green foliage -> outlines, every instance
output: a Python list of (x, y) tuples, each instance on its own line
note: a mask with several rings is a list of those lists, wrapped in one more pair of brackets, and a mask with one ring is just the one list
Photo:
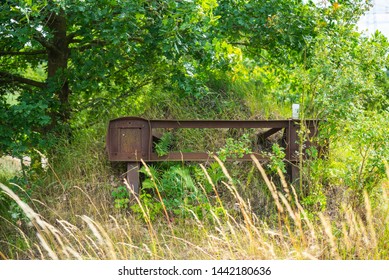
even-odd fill
[[(0, 126), (0, 149), (9, 153), (21, 153), (33, 146), (42, 150), (56, 139), (48, 132), (68, 133), (58, 125), (70, 121), (72, 129), (88, 128), (98, 120), (104, 120), (124, 114), (139, 114), (145, 112), (142, 108), (149, 102), (160, 102), (150, 98), (156, 89), (172, 91), (182, 99), (193, 96), (197, 105), (222, 111), (223, 107), (202, 103), (214, 94), (210, 86), (212, 79), (255, 82), (256, 88), (261, 90), (260, 95), (246, 96), (254, 115), (263, 107), (300, 101), (314, 117), (320, 113), (315, 104), (325, 104), (330, 114), (347, 108), (332, 107), (334, 98), (343, 98), (346, 104), (350, 99), (350, 94), (344, 94), (344, 89), (357, 90), (366, 82), (363, 73), (372, 73), (366, 77), (380, 80), (380, 85), (385, 82), (379, 71), (381, 65), (372, 64), (384, 51), (375, 52), (377, 44), (382, 45), (384, 40), (378, 36), (373, 43), (359, 38), (352, 26), (368, 5), (363, 0), (320, 7), (311, 2), (287, 0), (279, 1), (247, 1), (243, 0), (225, 1), (116, 1), (102, 0), (97, 2), (83, 1), (7, 1), (1, 4), (0, 15), (0, 31), (2, 35), (0, 49), (4, 49), (0, 56), (0, 109), (2, 122)], [(382, 106), (385, 95), (370, 91), (363, 106)], [(340, 78), (345, 73), (355, 73), (354, 65), (360, 65), (361, 81), (358, 86), (350, 87), (352, 80)], [(9, 95), (22, 95), (17, 104), (10, 104)], [(331, 81), (343, 81), (337, 86), (332, 86)], [(46, 25), (47, 16), (52, 16), (53, 21)], [(58, 53), (63, 53), (67, 60), (62, 60)], [(355, 94), (354, 102), (362, 95)], [(234, 111), (234, 104), (226, 109)], [(16, 131), (8, 128), (17, 127)]]
[[(206, 169), (209, 176), (214, 185), (219, 185), (223, 179), (226, 179), (225, 175), (222, 170), (220, 166), (217, 162), (212, 162)], [(204, 178), (204, 174), (203, 170), (199, 169), (194, 169), (198, 171), (195, 174), (196, 181), (202, 184), (204, 187), (207, 193), (212, 193), (213, 189), (212, 190), (212, 186), (209, 182), (209, 181)]]
[(326, 210), (327, 208), (327, 197), (319, 187), (317, 190), (310, 190), (309, 194), (302, 199), (302, 205), (310, 212), (308, 212), (312, 217), (314, 213), (322, 212)]
[(270, 161), (267, 166), (272, 173), (277, 173), (278, 168), (281, 172), (286, 173), (286, 168), (284, 160), (285, 160), (285, 155), (284, 148), (283, 148), (276, 143), (272, 145), (272, 152), (264, 152), (264, 155), (268, 157)]
[(170, 148), (172, 143), (173, 137), (172, 133), (168, 132), (167, 132), (163, 134), (158, 143), (156, 143), (155, 148), (155, 150), (158, 156), (163, 156), (168, 154), (169, 152), (169, 148)]
[(345, 27), (339, 30), (333, 30), (327, 34), (322, 34), (315, 47), (315, 56), (312, 60), (312, 66), (309, 70), (298, 73), (304, 76), (305, 81), (309, 81), (309, 84), (304, 83), (305, 91), (304, 102), (307, 113), (314, 116), (325, 117), (329, 120), (337, 121), (340, 119), (355, 119), (361, 111), (370, 110), (374, 110), (381, 111), (388, 107), (387, 90), (387, 77), (384, 69), (387, 64), (387, 53), (389, 46), (386, 38), (379, 34), (375, 35), (369, 39), (362, 37), (357, 33)]
[[(20, 224), (22, 222), (29, 222), (28, 218), (24, 212), (15, 201), (11, 199), (0, 191), (0, 200), (1, 204), (0, 211), (0, 216), (4, 217), (16, 224)], [(13, 192), (14, 192), (19, 196), (22, 201), (26, 203), (30, 202), (30, 196), (33, 191), (31, 187), (32, 186), (28, 186), (23, 178), (14, 176), (16, 177), (11, 179), (9, 185)]]
[[(0, 33), (2, 38), (0, 42), (0, 118), (5, 121), (0, 123), (0, 148), (8, 153), (23, 151), (29, 143), (35, 147), (39, 139), (47, 141), (49, 132), (58, 131), (59, 125), (70, 122), (73, 129), (87, 127), (97, 119), (117, 114), (116, 108), (131, 103), (146, 89), (147, 94), (153, 93), (152, 86), (157, 85), (183, 93), (197, 95), (206, 91), (205, 83), (212, 67), (206, 66), (216, 59), (209, 38), (209, 28), (217, 23), (211, 8), (217, 4), (206, 1), (116, 1), (104, 0), (95, 2), (87, 1), (16, 1), (2, 1), (0, 8)], [(20, 101), (19, 104), (9, 104), (9, 96), (20, 94), (25, 98), (32, 96), (27, 102)], [(21, 123), (14, 123), (17, 118)]]
[(129, 194), (127, 188), (124, 186), (119, 186), (114, 190), (112, 191), (111, 195), (114, 200), (114, 207), (117, 209), (127, 209), (129, 205)]
[[(172, 165), (166, 169), (158, 170), (150, 166), (150, 175), (145, 168), (140, 169), (148, 178), (142, 182), (142, 192), (140, 196), (140, 200), (148, 212), (149, 217), (152, 218), (163, 215), (163, 205), (170, 214), (174, 216), (185, 217), (194, 213), (200, 218), (206, 216), (210, 206), (206, 194), (207, 190), (199, 188), (195, 183), (192, 177), (199, 173), (198, 167), (191, 166), (185, 167), (178, 165)], [(136, 213), (144, 215), (139, 205), (135, 205), (130, 208)], [(158, 200), (159, 194), (162, 198), (162, 202)], [(213, 189), (207, 188), (209, 192)]]
[(143, 219), (145, 221), (149, 220), (154, 221), (157, 217), (161, 216), (163, 209), (162, 203), (155, 200), (150, 194), (143, 192), (140, 196), (140, 200), (141, 204), (135, 204), (131, 206), (131, 209), (136, 216)]
[[(360, 203), (364, 192), (374, 195), (385, 173), (383, 160), (388, 160), (388, 133), (389, 80), (387, 75), (389, 42), (379, 32), (368, 38), (355, 31), (355, 23), (369, 5), (366, 1), (331, 1), (325, 6), (316, 5), (311, 1), (277, 0), (263, 1), (229, 0), (167, 1), (156, 0), (148, 1), (15, 1), (2, 1), (0, 8), (0, 154), (22, 155), (36, 148), (43, 152), (51, 151), (56, 168), (68, 184), (90, 181), (97, 182), (109, 175), (103, 146), (106, 124), (110, 118), (126, 115), (139, 115), (152, 118), (219, 119), (282, 119), (290, 117), (290, 104), (300, 103), (302, 118), (325, 119), (320, 129), (322, 138), (328, 140), (330, 153), (324, 160), (315, 149), (308, 150), (310, 157), (302, 163), (304, 181), (308, 184), (301, 202), (313, 211), (324, 211), (328, 205), (328, 188), (355, 194)], [(146, 175), (140, 198), (152, 219), (162, 214), (163, 204), (171, 215), (184, 217), (193, 212), (205, 216), (212, 208), (203, 194), (214, 191), (198, 167), (163, 165)], [(220, 147), (224, 138), (214, 132), (188, 130), (178, 133), (174, 132), (174, 148), (213, 150), (207, 147)], [(238, 158), (251, 152), (251, 143), (246, 135), (237, 140), (229, 138), (217, 154), (223, 160)], [(284, 149), (273, 144), (268, 168), (275, 172), (277, 168), (285, 172)], [(127, 209), (129, 196), (124, 187), (120, 187), (112, 194), (116, 208)], [(154, 148), (159, 155), (166, 155), (172, 143), (172, 133), (166, 133)], [(216, 185), (225, 177), (217, 163), (206, 167), (211, 178)], [(40, 175), (36, 170), (18, 182), (24, 189), (40, 180)], [(132, 210), (139, 215), (144, 215), (139, 207), (133, 205)], [(67, 58), (61, 62), (56, 47)], [(68, 139), (69, 126), (73, 134), (72, 139)], [(159, 202), (157, 188), (163, 198)], [(238, 168), (231, 173), (241, 173)]]
[(226, 143), (225, 146), (220, 149), (217, 153), (218, 157), (223, 161), (226, 161), (227, 158), (234, 159), (241, 158), (246, 154), (252, 153), (251, 148), (251, 142), (250, 137), (248, 134), (244, 134), (237, 140), (230, 138), (226, 139)]
[(29, 92), (24, 91), (19, 94), (14, 104), (9, 104), (4, 101), (1, 103), (3, 96), (0, 95), (0, 107), (2, 103), (6, 110), (0, 110), (0, 116), (1, 120), (0, 127), (0, 150), (6, 153), (17, 155), (22, 155), (31, 152), (33, 148), (35, 148), (43, 151), (49, 148), (53, 144), (53, 139), (50, 135), (42, 136), (45, 134), (44, 127), (48, 125), (51, 121), (49, 114), (50, 101), (47, 100), (44, 93), (38, 94), (32, 94)]
[(388, 139), (389, 132), (388, 128), (389, 118), (388, 113), (376, 114), (365, 113), (353, 121), (343, 122), (342, 128), (338, 128), (341, 132), (337, 138), (337, 142), (330, 146), (333, 149), (330, 168), (332, 183), (336, 178), (345, 182), (350, 188), (356, 192), (360, 199), (362, 199), (364, 189), (370, 193), (374, 192), (378, 182), (385, 177), (385, 171), (384, 160), (388, 161), (389, 153)]

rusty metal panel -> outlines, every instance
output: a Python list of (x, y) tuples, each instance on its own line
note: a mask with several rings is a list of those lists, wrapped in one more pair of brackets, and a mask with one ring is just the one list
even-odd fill
[(151, 143), (150, 136), (150, 129), (149, 122), (145, 119), (133, 117), (126, 117), (113, 120), (110, 121), (108, 130), (107, 141), (108, 156), (110, 161), (140, 161), (140, 159), (148, 160), (151, 151), (150, 147)]
[(134, 155), (134, 158), (139, 158), (138, 155), (141, 155), (142, 151), (142, 137), (141, 128), (119, 128), (119, 136), (118, 140), (119, 144), (119, 152), (128, 155)]

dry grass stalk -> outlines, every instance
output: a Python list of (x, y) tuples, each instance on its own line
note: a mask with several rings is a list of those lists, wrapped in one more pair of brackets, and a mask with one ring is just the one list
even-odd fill
[(8, 259), (0, 250), (0, 256), (2, 260), (7, 260)]
[(47, 251), (49, 255), (52, 260), (57, 260), (59, 259), (56, 253), (52, 250), (44, 237), (38, 232), (37, 235), (38, 239), (39, 239), (41, 244), (46, 251)]
[(333, 236), (332, 229), (330, 223), (326, 217), (321, 213), (319, 213), (319, 217), (321, 221), (325, 234), (327, 235), (327, 239), (330, 245), (331, 249), (332, 256), (336, 259), (340, 259), (339, 252), (338, 254), (338, 249), (335, 242), (335, 237)]
[(278, 209), (279, 213), (283, 213), (284, 211), (284, 210), (279, 201), (278, 194), (277, 196), (277, 192), (274, 188), (273, 185), (270, 181), (265, 171), (259, 162), (257, 158), (253, 155), (250, 156), (257, 167), (261, 174), (266, 184), (270, 191), (275, 203), (276, 203), (277, 211)]
[(209, 175), (209, 174), (205, 167), (201, 164), (200, 165), (200, 166), (204, 173), (208, 181), (211, 185), (213, 189), (214, 193), (215, 191), (216, 198), (221, 208), (224, 209), (224, 207), (219, 195), (218, 191), (217, 191), (216, 187), (211, 178)]
[(229, 182), (229, 184), (225, 183), (227, 182), (222, 182), (232, 194), (238, 202), (238, 205), (242, 214), (244, 218), (245, 224), (247, 229), (250, 234), (250, 239), (252, 242), (252, 236), (251, 231), (255, 228), (251, 214), (247, 205), (240, 195), (235, 186), (233, 180), (230, 175), (228, 171), (223, 163), (218, 157), (214, 156), (214, 158), (218, 163), (222, 170), (224, 175), (226, 176)]
[(287, 183), (284, 175), (280, 169), (280, 168), (277, 167), (277, 173), (279, 176), (281, 180), (281, 184), (285, 192), (285, 196), (290, 202), (291, 200), (291, 196), (289, 190), (288, 185)]
[(135, 199), (139, 206), (142, 212), (144, 218), (148, 226), (148, 230), (151, 238), (155, 241), (158, 239), (154, 229), (149, 215), (146, 211), (138, 197), (137, 193), (136, 195), (132, 187), (128, 184), (127, 180), (124, 180), (124, 183), (127, 188), (131, 194)]
[(168, 213), (166, 209), (166, 207), (159, 191), (158, 185), (156, 184), (155, 179), (150, 170), (150, 169), (146, 163), (145, 163), (142, 158), (141, 161), (146, 170), (146, 171), (150, 177), (150, 178), (153, 183), (159, 199), (161, 204), (163, 208), (164, 213), (166, 217), (169, 227), (171, 229), (173, 236), (174, 234), (174, 232), (170, 220), (171, 222), (171, 220)]
[(367, 193), (368, 192), (364, 191), (364, 199), (365, 203), (366, 215), (367, 224), (371, 241), (372, 242), (372, 246), (376, 249), (377, 243), (376, 233), (374, 227), (373, 216), (369, 198)]
[[(267, 219), (262, 219), (253, 213), (250, 206), (237, 190), (231, 177), (222, 163), (221, 167), (229, 182), (224, 184), (236, 199), (240, 212), (225, 209), (215, 186), (204, 167), (202, 167), (208, 181), (214, 189), (218, 205), (223, 209), (223, 214), (217, 213), (211, 208), (208, 220), (201, 220), (192, 210), (188, 209), (193, 217), (183, 221), (170, 223), (175, 232), (173, 235), (166, 221), (152, 222), (145, 207), (134, 194), (127, 182), (125, 184), (139, 205), (146, 222), (146, 228), (143, 221), (138, 221), (131, 216), (123, 214), (112, 216), (108, 206), (97, 207), (91, 196), (84, 192), (90, 203), (86, 209), (72, 209), (93, 214), (81, 214), (71, 222), (61, 218), (48, 217), (53, 223), (49, 223), (8, 188), (0, 184), (1, 189), (18, 204), (32, 222), (36, 232), (36, 238), (25, 235), (22, 229), (17, 227), (21, 239), (29, 246), (26, 253), (30, 258), (73, 259), (157, 259), (175, 258), (220, 259), (317, 259), (326, 258), (333, 259), (378, 258), (381, 253), (378, 246), (386, 242), (387, 222), (389, 213), (385, 205), (373, 209), (369, 199), (365, 193), (365, 221), (349, 207), (344, 205), (343, 220), (333, 219), (333, 223), (341, 226), (342, 235), (334, 236), (329, 218), (319, 213), (320, 222), (308, 219), (308, 214), (301, 205), (293, 186), (283, 185), (283, 193), (275, 191), (275, 185), (261, 171), (261, 165), (253, 160), (274, 198), (281, 205), (277, 207), (279, 222), (278, 228), (267, 225)], [(45, 215), (61, 216), (53, 210)], [(82, 204), (77, 202), (77, 198), (73, 198), (75, 207)], [(9, 258), (3, 250), (0, 258)], [(72, 218), (78, 215), (72, 212), (68, 216)], [(14, 253), (17, 259), (20, 255), (21, 251)], [(285, 214), (280, 216), (280, 209), (284, 210)], [(378, 226), (386, 229), (377, 231)], [(58, 228), (54, 227), (54, 223), (59, 224)], [(46, 205), (40, 202), (41, 207)]]
[(109, 237), (108, 235), (102, 227), (97, 223), (92, 220), (92, 219), (85, 215), (81, 216), (81, 217), (87, 224), (90, 229), (97, 239), (100, 245), (100, 247), (106, 248), (105, 252), (109, 257), (109, 258), (113, 260), (117, 259), (116, 253), (113, 247), (112, 242)]

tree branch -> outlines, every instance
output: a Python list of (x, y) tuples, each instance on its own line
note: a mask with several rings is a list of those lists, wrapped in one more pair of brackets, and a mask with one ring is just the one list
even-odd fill
[(128, 40), (131, 41), (140, 43), (144, 43), (144, 39), (140, 37), (129, 37)]
[[(109, 42), (103, 40), (95, 39), (97, 40), (93, 40), (87, 43), (86, 41), (84, 45), (74, 48), (72, 49), (81, 51), (85, 50), (90, 49), (93, 47), (100, 46), (104, 46), (109, 44)], [(128, 40), (131, 41), (140, 43), (144, 43), (144, 39), (139, 37), (129, 37)], [(69, 43), (78, 43), (80, 44), (84, 42), (84, 40), (80, 39), (74, 39), (74, 38), (70, 40)]]
[(67, 35), (67, 41), (69, 42), (73, 42), (73, 39), (78, 36), (77, 32), (73, 32)]
[(42, 88), (46, 87), (46, 84), (42, 82), (40, 82), (26, 78), (13, 74), (12, 74), (5, 72), (0, 71), (0, 81), (4, 81), (14, 83), (19, 83), (28, 85), (40, 88)]
[(32, 55), (47, 54), (47, 51), (45, 50), (35, 50), (33, 51), (20, 52), (14, 51), (0, 51), (0, 56), (10, 56), (27, 55)]
[(39, 35), (34, 35), (33, 38), (37, 41), (44, 47), (47, 49), (53, 50), (54, 51), (58, 53), (60, 53), (60, 52), (56, 46), (45, 40), (43, 36)]
[[(104, 46), (108, 44), (104, 41), (98, 40), (94, 40), (89, 43), (75, 48), (71, 48), (71, 50), (76, 50), (81, 51), (81, 52), (85, 50), (90, 49), (97, 46)], [(76, 43), (82, 42), (78, 40), (73, 40), (72, 43), (78, 42)]]
[(253, 45), (248, 42), (228, 42), (228, 44), (240, 46), (245, 46), (247, 47)]

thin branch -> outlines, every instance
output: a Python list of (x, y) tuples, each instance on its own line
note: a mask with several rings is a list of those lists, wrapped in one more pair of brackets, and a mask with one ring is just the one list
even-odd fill
[[(82, 50), (89, 49), (95, 46), (104, 46), (108, 44), (108, 43), (109, 42), (97, 39), (89, 42), (85, 42), (86, 44), (77, 48), (75, 48), (73, 49)], [(140, 43), (144, 43), (144, 39), (139, 37), (129, 37), (128, 40), (129, 41)], [(82, 39), (78, 39), (72, 38), (74, 39), (68, 40), (69, 44), (72, 43), (78, 43), (80, 44), (84, 42), (84, 40)]]
[(47, 51), (45, 50), (37, 50), (33, 51), (20, 52), (16, 51), (0, 51), (0, 56), (10, 56), (27, 55), (25, 56), (34, 55), (47, 54)]
[[(90, 49), (97, 46), (104, 46), (108, 44), (104, 41), (98, 40), (94, 40), (89, 43), (76, 48), (71, 48), (71, 50), (83, 51), (86, 50)], [(71, 42), (78, 42), (78, 40), (74, 40)]]
[(140, 43), (144, 43), (144, 39), (140, 37), (129, 37), (128, 40), (131, 41)]
[(12, 74), (5, 72), (0, 71), (0, 81), (5, 81), (9, 82), (14, 83), (14, 82), (28, 85), (33, 86), (40, 88), (42, 88), (46, 87), (46, 84), (42, 82), (40, 82), (26, 78), (13, 74)]
[(85, 42), (81, 39), (73, 39), (75, 38), (72, 39), (68, 41), (70, 43), (68, 44), (73, 43), (81, 43)]
[(45, 40), (43, 36), (39, 35), (34, 35), (33, 38), (37, 41), (44, 47), (47, 49), (53, 50), (54, 51), (58, 53), (61, 53), (56, 46)]
[(73, 42), (74, 38), (78, 36), (77, 32), (73, 32), (69, 34), (66, 36), (68, 42), (71, 42), (69, 43)]
[(245, 42), (228, 42), (228, 44), (232, 45), (245, 46), (248, 47), (246, 46), (251, 46), (252, 44)]
[(145, 79), (144, 81), (140, 82), (137, 84), (131, 87), (129, 91), (123, 92), (118, 98), (118, 100), (129, 97), (130, 95), (144, 87), (152, 82), (152, 79)]

